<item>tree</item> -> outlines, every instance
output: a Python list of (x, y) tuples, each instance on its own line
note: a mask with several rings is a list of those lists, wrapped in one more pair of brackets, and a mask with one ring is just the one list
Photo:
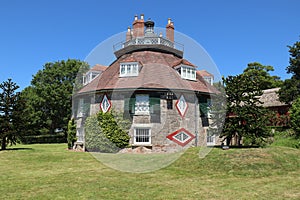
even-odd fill
[(23, 105), (24, 105), (21, 99), (20, 98), (20, 94), (15, 91), (20, 87), (10, 79), (7, 80), (0, 84), (0, 90), (1, 88), (0, 95), (0, 130), (1, 150), (5, 150), (8, 144), (12, 145), (16, 143), (20, 134), (22, 124), (21, 119), (20, 111), (24, 108)]
[(76, 78), (77, 76), (81, 77), (81, 74), (89, 69), (87, 63), (77, 60), (69, 59), (66, 61), (58, 61), (53, 63), (51, 62), (45, 64), (43, 69), (41, 70), (34, 76), (30, 86), (26, 88), (22, 91), (22, 95), (26, 100), (26, 108), (25, 112), (30, 116), (30, 121), (28, 124), (31, 134), (55, 134), (56, 130), (61, 130), (66, 134), (68, 122), (71, 117), (72, 105), (72, 99), (73, 85), (77, 91), (80, 87), (82, 78)]
[(260, 145), (261, 140), (269, 135), (269, 132), (266, 125), (267, 119), (267, 110), (261, 106), (261, 102), (259, 100), (259, 96), (263, 94), (260, 85), (259, 78), (253, 77), (245, 73), (235, 76), (228, 76), (227, 78), (223, 78), (223, 81), (226, 87), (225, 88), (227, 99), (227, 113), (223, 130), (221, 137), (226, 137), (228, 146), (232, 138), (236, 138), (236, 144), (241, 145), (241, 138), (247, 138), (251, 140), (250, 144), (256, 144)]
[(69, 120), (68, 125), (67, 139), (68, 145), (68, 149), (71, 149), (74, 145), (74, 144), (76, 141), (76, 126), (74, 118), (73, 118)]
[(296, 136), (300, 137), (300, 96), (292, 105), (291, 109), (290, 110), (291, 126), (294, 131), (295, 131), (296, 135)]
[(296, 99), (300, 96), (300, 42), (298, 41), (296, 42), (295, 42), (293, 46), (288, 46), (290, 55), (289, 61), (289, 65), (286, 69), (288, 74), (292, 74), (292, 75), (291, 79), (286, 79), (283, 84), (282, 88), (279, 91), (279, 97), (280, 101), (290, 104)]
[(261, 90), (263, 90), (273, 88), (281, 87), (282, 83), (283, 83), (278, 76), (271, 76), (269, 72), (275, 71), (273, 70), (275, 69), (271, 66), (265, 66), (257, 62), (252, 62), (254, 63), (249, 63), (247, 68), (243, 71), (243, 74), (245, 74), (253, 78), (255, 77), (256, 81), (260, 82), (259, 86)]

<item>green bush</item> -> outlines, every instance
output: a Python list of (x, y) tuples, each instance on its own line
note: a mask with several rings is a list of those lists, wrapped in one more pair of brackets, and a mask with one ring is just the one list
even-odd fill
[(86, 119), (85, 126), (85, 146), (87, 151), (93, 152), (97, 151), (98, 152), (112, 153), (118, 151), (118, 149), (103, 133), (100, 127), (100, 124), (97, 118), (97, 115), (92, 115)]
[(111, 111), (106, 113), (100, 112), (98, 113), (97, 118), (99, 122), (101, 129), (101, 130), (106, 137), (107, 138), (114, 144), (119, 148), (123, 148), (128, 147), (130, 138), (128, 134), (129, 129), (130, 127), (130, 123), (129, 121), (124, 119), (120, 113), (117, 113), (113, 111)]
[(300, 138), (300, 98), (298, 98), (292, 105), (291, 110), (290, 108), (291, 115), (290, 113), (291, 122), (291, 126), (292, 128), (295, 132), (298, 138), (299, 136)]
[(20, 142), (23, 144), (35, 144), (52, 143), (66, 143), (67, 141), (65, 135), (63, 134), (49, 135), (49, 134), (47, 135), (36, 135), (24, 136), (22, 137)]
[(300, 148), (300, 139), (297, 137), (292, 129), (284, 131), (276, 131), (274, 134), (274, 143), (273, 141), (272, 146), (282, 146), (294, 148)]
[(75, 143), (77, 139), (76, 136), (76, 126), (75, 121), (76, 120), (72, 119), (70, 120), (69, 120), (68, 124), (67, 139), (68, 145), (68, 149), (71, 149), (74, 145), (74, 141)]

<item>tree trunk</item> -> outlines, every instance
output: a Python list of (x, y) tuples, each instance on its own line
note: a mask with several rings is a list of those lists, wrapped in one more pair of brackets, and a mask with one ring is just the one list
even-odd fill
[(6, 150), (6, 137), (3, 137), (2, 140), (1, 146), (1, 150)]

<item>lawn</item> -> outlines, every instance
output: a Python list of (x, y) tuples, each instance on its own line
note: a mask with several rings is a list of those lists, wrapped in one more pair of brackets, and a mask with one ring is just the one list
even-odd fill
[(300, 150), (286, 147), (277, 147), (223, 150), (215, 148), (203, 159), (198, 156), (199, 148), (191, 148), (176, 161), (167, 167), (153, 172), (145, 173), (130, 173), (117, 171), (107, 167), (97, 160), (89, 153), (66, 151), (66, 144), (44, 144), (42, 145), (18, 145), (11, 150), (0, 151), (1, 162), (0, 167), (0, 199), (129, 199), (247, 199), (300, 199)]

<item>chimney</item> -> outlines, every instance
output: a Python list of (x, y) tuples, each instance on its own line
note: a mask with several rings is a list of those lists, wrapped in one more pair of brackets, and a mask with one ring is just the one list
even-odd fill
[(174, 25), (170, 18), (168, 18), (168, 23), (166, 27), (166, 38), (173, 42), (174, 42)]
[(132, 39), (131, 30), (131, 29), (132, 28), (128, 27), (126, 35), (126, 41), (128, 41)]
[(144, 15), (142, 14), (141, 13), (140, 18), (139, 20), (137, 15), (135, 15), (135, 16), (133, 24), (133, 35), (134, 39), (136, 37), (143, 37), (144, 35)]

